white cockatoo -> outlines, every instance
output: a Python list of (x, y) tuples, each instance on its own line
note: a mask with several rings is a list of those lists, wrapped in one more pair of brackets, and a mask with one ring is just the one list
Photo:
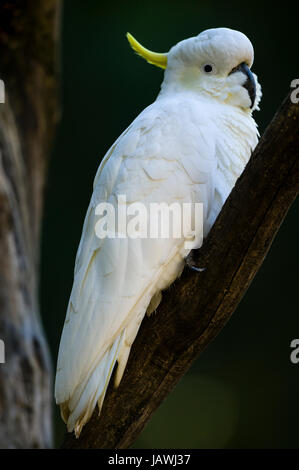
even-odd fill
[(203, 233), (196, 233), (194, 247), (199, 247), (202, 239), (209, 231), (237, 179), (243, 170), (258, 140), (257, 127), (251, 112), (257, 108), (261, 93), (257, 78), (250, 70), (254, 54), (252, 44), (243, 33), (226, 28), (208, 29), (195, 37), (181, 41), (164, 54), (154, 53), (144, 48), (128, 33), (128, 39), (133, 49), (150, 63), (165, 69), (163, 82), (157, 99), (140, 114), (116, 141), (104, 157), (95, 176), (93, 192), (86, 216), (76, 259), (73, 285), (60, 344), (55, 387), (56, 402), (60, 405), (62, 415), (69, 431), (74, 430), (77, 437), (97, 406), (101, 409), (110, 378), (116, 363), (115, 384), (119, 384), (125, 369), (132, 344), (145, 314), (155, 310), (161, 299), (161, 291), (169, 286), (182, 272), (184, 261), (191, 249), (185, 245), (185, 237), (148, 238), (122, 236), (100, 238), (94, 230), (99, 219), (96, 209), (101, 202), (109, 202), (118, 214), (121, 205), (142, 202), (147, 208), (150, 203), (203, 203)]

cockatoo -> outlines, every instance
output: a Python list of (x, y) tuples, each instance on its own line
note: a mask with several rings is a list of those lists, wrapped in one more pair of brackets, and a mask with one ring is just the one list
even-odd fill
[(258, 107), (262, 91), (256, 76), (251, 70), (254, 54), (252, 43), (243, 33), (227, 28), (217, 28), (204, 31), (197, 36), (179, 42), (166, 53), (154, 53), (144, 48), (128, 33), (127, 38), (135, 51), (150, 63), (164, 69), (164, 78), (158, 98), (140, 114), (114, 143), (102, 160), (94, 180), (93, 192), (86, 216), (75, 264), (74, 281), (69, 302), (59, 350), (55, 388), (56, 402), (61, 406), (61, 413), (70, 433), (73, 429), (77, 437), (92, 414), (97, 404), (100, 412), (111, 375), (115, 367), (115, 386), (119, 384), (125, 369), (131, 348), (143, 318), (155, 310), (161, 299), (161, 294), (181, 273), (190, 248), (186, 246), (184, 237), (146, 238), (122, 236), (101, 238), (97, 236), (95, 228), (99, 218), (95, 210), (99, 203), (108, 201), (114, 207), (116, 214), (120, 211), (118, 195), (126, 196), (122, 204), (141, 202), (147, 207), (150, 203), (203, 203), (203, 233), (196, 234), (197, 248), (209, 231), (258, 141), (258, 129), (251, 112)]

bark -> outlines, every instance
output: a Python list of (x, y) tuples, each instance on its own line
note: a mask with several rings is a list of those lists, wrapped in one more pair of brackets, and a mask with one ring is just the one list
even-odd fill
[[(237, 306), (259, 268), (288, 210), (298, 193), (299, 185), (299, 105), (293, 104), (288, 95), (270, 124), (222, 210), (201, 249), (192, 252), (182, 276), (163, 296), (163, 300), (156, 314), (144, 319), (132, 349), (127, 368), (117, 391), (110, 385), (100, 417), (97, 410), (84, 428), (79, 439), (75, 439), (74, 434), (67, 434), (62, 448), (127, 448), (132, 444), (155, 410), (198, 356), (224, 326)], [(193, 271), (193, 266), (207, 269), (202, 272)]]
[(50, 360), (39, 317), (38, 292), (38, 281), (40, 228), (43, 204), (43, 190), (49, 150), (57, 118), (56, 59), (57, 28), (60, 8), (58, 0), (44, 0), (40, 2), (33, 0), (1, 1), (0, 8), (0, 78), (5, 82), (5, 103), (0, 105), (0, 339), (4, 341), (6, 362), (0, 365), (0, 448), (29, 448), (50, 447), (52, 438), (51, 425), (51, 409), (52, 401)]

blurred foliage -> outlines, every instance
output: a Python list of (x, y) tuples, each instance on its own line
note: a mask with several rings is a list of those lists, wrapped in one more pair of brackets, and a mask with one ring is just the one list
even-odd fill
[[(46, 203), (43, 230), (41, 298), (43, 320), (55, 363), (68, 299), (72, 284), (74, 261), (84, 217), (92, 190), (92, 181), (102, 157), (113, 142), (142, 109), (155, 100), (162, 78), (162, 71), (149, 65), (130, 50), (125, 35), (128, 30), (147, 47), (158, 52), (165, 52), (174, 44), (207, 28), (225, 26), (243, 31), (253, 42), (256, 56), (253, 69), (258, 75), (263, 88), (261, 110), (255, 117), (262, 133), (289, 89), (290, 80), (298, 77), (297, 25), (298, 16), (295, 4), (264, 3), (256, 0), (248, 2), (193, 1), (189, 0), (102, 2), (95, 0), (65, 0), (62, 42), (62, 119), (53, 149), (46, 195)], [(298, 447), (297, 421), (299, 416), (298, 385), (299, 365), (290, 364), (290, 340), (299, 337), (299, 322), (297, 292), (298, 279), (296, 254), (298, 234), (297, 204), (292, 207), (261, 269), (228, 325), (201, 356), (155, 414), (135, 444), (135, 448), (283, 448)], [(61, 441), (65, 429), (55, 407), (57, 442)]]

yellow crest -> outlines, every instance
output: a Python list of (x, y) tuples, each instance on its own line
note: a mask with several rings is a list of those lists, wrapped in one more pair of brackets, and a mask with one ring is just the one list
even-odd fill
[(149, 50), (145, 48), (129, 33), (127, 33), (127, 38), (131, 46), (136, 53), (142, 57), (149, 63), (161, 68), (166, 69), (167, 65), (167, 54), (165, 53), (156, 53)]

